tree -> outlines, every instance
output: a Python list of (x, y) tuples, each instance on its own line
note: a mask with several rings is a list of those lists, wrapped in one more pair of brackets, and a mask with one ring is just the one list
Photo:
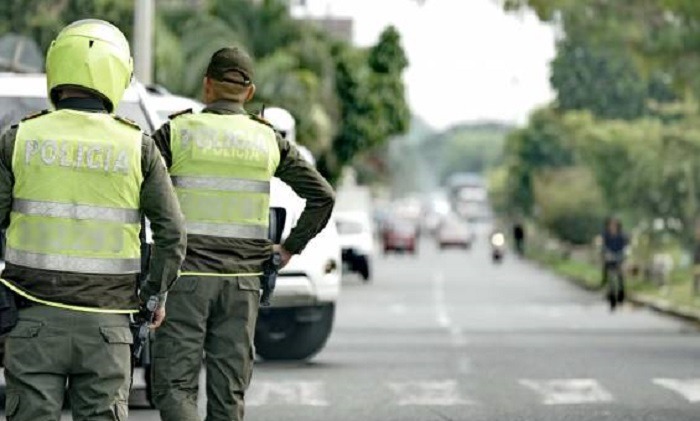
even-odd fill
[(337, 45), (334, 50), (335, 66), (335, 90), (339, 100), (339, 127), (333, 142), (333, 156), (325, 155), (320, 162), (320, 168), (324, 174), (332, 180), (338, 177), (343, 166), (352, 162), (359, 152), (376, 148), (393, 136), (404, 133), (408, 130), (410, 115), (406, 102), (402, 74), (408, 63), (400, 41), (400, 36), (394, 27), (388, 27), (382, 33), (378, 42), (367, 52), (355, 50), (347, 46)]
[(641, 77), (633, 64), (624, 53), (607, 50), (572, 38), (566, 38), (557, 44), (557, 55), (552, 64), (551, 85), (557, 93), (557, 104), (563, 110), (589, 110), (598, 117), (630, 119), (637, 118), (646, 113), (647, 84)]

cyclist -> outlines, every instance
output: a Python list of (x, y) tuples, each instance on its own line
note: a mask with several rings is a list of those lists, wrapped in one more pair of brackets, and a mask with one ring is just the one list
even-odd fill
[(619, 303), (623, 302), (625, 297), (624, 280), (622, 269), (622, 265), (628, 240), (623, 231), (621, 222), (618, 218), (611, 217), (606, 220), (605, 227), (602, 237), (603, 273), (603, 279), (602, 286), (609, 285), (609, 276), (612, 274), (616, 276), (618, 281), (616, 288), (610, 288), (608, 292), (608, 296), (614, 308), (615, 302)]

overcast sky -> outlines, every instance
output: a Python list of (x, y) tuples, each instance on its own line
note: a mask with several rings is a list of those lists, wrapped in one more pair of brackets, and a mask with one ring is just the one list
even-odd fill
[(405, 77), (410, 105), (413, 111), (435, 128), (442, 129), (459, 122), (485, 119), (523, 123), (533, 108), (550, 100), (553, 95), (548, 82), (550, 61), (554, 55), (554, 35), (551, 28), (538, 22), (535, 16), (528, 14), (515, 16), (503, 13), (495, 0), (426, 0), (422, 7), (414, 0), (307, 0), (307, 13), (353, 17), (355, 43), (363, 46), (373, 44), (385, 25), (392, 24), (399, 29), (410, 63)]

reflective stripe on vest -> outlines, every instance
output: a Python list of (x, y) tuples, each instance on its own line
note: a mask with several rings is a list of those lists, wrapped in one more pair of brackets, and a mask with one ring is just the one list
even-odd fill
[(46, 254), (29, 252), (7, 247), (5, 257), (7, 261), (17, 265), (38, 269), (68, 272), (77, 272), (91, 274), (119, 274), (138, 273), (141, 269), (141, 263), (140, 258), (125, 259), (101, 258), (90, 258), (60, 255), (61, 254)]
[(94, 206), (52, 202), (36, 201), (21, 199), (17, 199), (13, 201), (12, 211), (22, 213), (28, 215), (85, 220), (93, 220), (119, 222), (129, 224), (140, 224), (140, 214), (138, 210), (113, 208)]
[[(6, 261), (30, 268), (91, 274), (132, 274), (140, 271), (140, 221), (139, 204), (142, 179), (141, 164), (142, 135), (139, 130), (118, 121), (108, 114), (83, 112), (72, 110), (61, 110), (21, 122), (17, 131), (13, 159), (13, 206), (7, 236), (7, 248)], [(134, 286), (124, 284), (113, 287), (125, 289)]]
[(262, 193), (269, 193), (270, 189), (270, 181), (249, 180), (220, 177), (212, 177), (175, 176), (171, 177), (174, 187), (190, 189), (198, 189), (241, 192)]
[(186, 222), (188, 234), (245, 239), (268, 239), (268, 227), (270, 181), (279, 163), (279, 151), (274, 130), (244, 115), (220, 115), (207, 113), (179, 116), (171, 121), (171, 145), (173, 161), (170, 171)]
[(247, 239), (268, 239), (268, 228), (255, 225), (229, 224), (206, 223), (186, 221), (186, 229), (189, 234), (213, 236), (217, 237)]

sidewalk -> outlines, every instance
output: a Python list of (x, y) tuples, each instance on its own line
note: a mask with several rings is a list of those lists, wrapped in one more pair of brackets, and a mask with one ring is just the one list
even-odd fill
[[(567, 280), (588, 291), (597, 291), (601, 290), (600, 282), (599, 278), (600, 270), (584, 263), (578, 262), (571, 260), (557, 262), (537, 259), (531, 257), (531, 261), (543, 267), (556, 273)], [(654, 293), (630, 291), (627, 295), (630, 302), (638, 305), (645, 306), (659, 312), (691, 321), (700, 323), (700, 308), (675, 302), (669, 299), (657, 296)]]

